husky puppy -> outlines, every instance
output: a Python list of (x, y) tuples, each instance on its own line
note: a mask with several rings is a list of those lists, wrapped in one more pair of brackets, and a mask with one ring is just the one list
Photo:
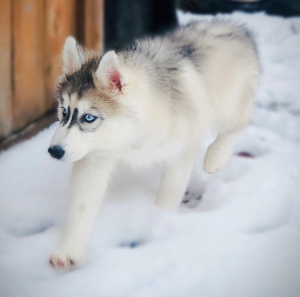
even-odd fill
[(163, 36), (139, 40), (121, 52), (110, 51), (103, 55), (88, 52), (78, 45), (74, 38), (67, 37), (63, 50), (63, 74), (60, 80), (57, 93), (59, 125), (51, 141), (49, 152), (53, 158), (74, 162), (70, 188), (69, 207), (62, 238), (59, 248), (52, 254), (50, 262), (53, 266), (67, 269), (81, 262), (93, 225), (94, 221), (104, 196), (108, 181), (117, 162), (124, 162), (133, 167), (139, 168), (157, 163), (163, 165), (164, 169), (156, 202), (158, 206), (168, 210), (176, 210), (180, 204), (192, 176), (193, 166), (203, 139), (208, 134), (212, 132), (217, 134), (215, 141), (209, 146), (204, 159), (204, 170), (209, 173), (215, 173), (225, 164), (231, 154), (233, 144), (238, 133), (249, 123), (259, 72), (259, 65), (255, 45), (248, 31), (242, 26), (229, 21), (215, 18), (211, 21), (203, 21), (184, 26)]

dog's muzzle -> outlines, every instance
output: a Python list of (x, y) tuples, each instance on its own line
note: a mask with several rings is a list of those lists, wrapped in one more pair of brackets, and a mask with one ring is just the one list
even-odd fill
[(53, 147), (49, 147), (48, 151), (53, 158), (60, 159), (64, 156), (65, 152), (62, 147), (58, 146), (51, 146)]

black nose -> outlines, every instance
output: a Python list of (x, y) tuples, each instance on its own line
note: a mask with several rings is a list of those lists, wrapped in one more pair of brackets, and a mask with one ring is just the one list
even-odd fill
[(53, 147), (49, 147), (48, 151), (53, 158), (60, 159), (64, 156), (65, 152), (62, 148), (63, 147), (57, 146), (51, 146)]

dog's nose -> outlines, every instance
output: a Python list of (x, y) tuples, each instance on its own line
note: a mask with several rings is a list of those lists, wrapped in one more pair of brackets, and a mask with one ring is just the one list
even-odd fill
[(53, 147), (49, 147), (48, 151), (53, 158), (60, 159), (64, 156), (65, 152), (62, 147), (58, 146), (51, 146)]

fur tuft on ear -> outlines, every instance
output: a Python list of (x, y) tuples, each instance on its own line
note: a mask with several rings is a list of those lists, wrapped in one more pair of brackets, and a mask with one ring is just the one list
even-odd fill
[(95, 74), (96, 77), (105, 89), (106, 88), (112, 90), (117, 90), (120, 92), (126, 83), (123, 71), (122, 71), (118, 58), (117, 54), (113, 51), (108, 51), (102, 58)]
[(69, 36), (66, 40), (63, 49), (62, 59), (63, 61), (63, 72), (66, 73), (71, 73), (76, 71), (80, 69), (82, 65), (85, 61), (85, 55), (84, 50), (76, 41), (73, 37)]

